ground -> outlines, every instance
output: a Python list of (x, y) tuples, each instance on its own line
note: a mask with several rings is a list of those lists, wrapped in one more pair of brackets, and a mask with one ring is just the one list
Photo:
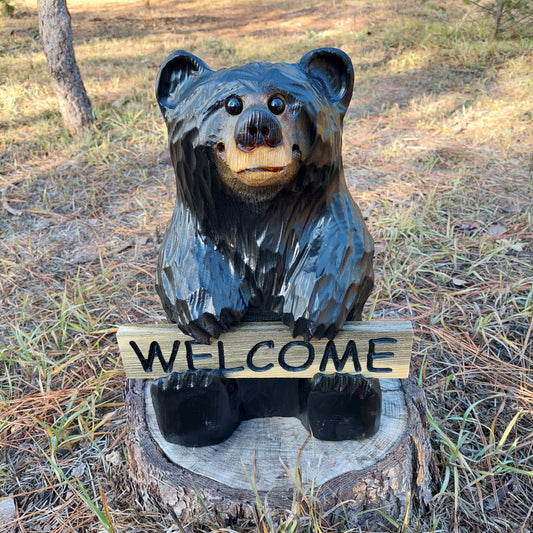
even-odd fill
[[(356, 75), (354, 96), (345, 121), (344, 156), (347, 180), (376, 240), (376, 285), (364, 317), (412, 319), (416, 337), (411, 372), (425, 390), (436, 466), (432, 509), (412, 508), (404, 526), (406, 531), (531, 531), (533, 502), (533, 332), (533, 212), (533, 46), (530, 28), (518, 28), (491, 42), (489, 23), (481, 13), (459, 1), (413, 3), (406, 0), (317, 2), (313, 0), (249, 2), (223, 0), (175, 2), (160, 0), (105, 2), (98, 0), (70, 1), (76, 56), (98, 120), (81, 138), (71, 138), (61, 123), (40, 46), (35, 2), (13, 0), (14, 16), (0, 18), (0, 235), (0, 306), (2, 310), (0, 360), (0, 501), (16, 500), (19, 531), (112, 531), (123, 532), (178, 531), (181, 526), (171, 514), (146, 512), (132, 494), (127, 477), (123, 399), (124, 376), (114, 337), (117, 325), (165, 320), (153, 283), (158, 244), (173, 207), (174, 188), (163, 123), (152, 92), (158, 67), (169, 52), (182, 47), (202, 57), (213, 68), (254, 60), (297, 60), (308, 50), (322, 46), (339, 46), (353, 58)], [(205, 523), (182, 525), (189, 530), (217, 530), (217, 516), (207, 513)], [(236, 531), (253, 531), (267, 526), (263, 524), (231, 524)], [(348, 524), (333, 525), (323, 518), (322, 531), (347, 530)], [(309, 525), (306, 512), (284, 532)]]

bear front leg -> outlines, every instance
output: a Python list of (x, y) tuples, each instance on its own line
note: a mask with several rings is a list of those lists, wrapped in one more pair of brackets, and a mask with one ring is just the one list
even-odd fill
[(332, 339), (342, 327), (346, 320), (361, 320), (362, 311), (373, 287), (373, 243), (364, 223), (361, 213), (352, 200), (347, 189), (333, 195), (327, 207), (307, 228), (306, 232), (300, 237), (299, 253), (290, 259), (290, 266), (282, 294), (283, 300), (283, 322), (290, 327), (294, 336), (304, 336), (305, 339), (326, 337)]
[(164, 438), (169, 442), (190, 447), (214, 445), (227, 439), (240, 423), (239, 410), (236, 395), (236, 387), (234, 381), (225, 379), (218, 370), (210, 370), (201, 369), (178, 373), (173, 373), (167, 378), (162, 378), (151, 384), (151, 395), (158, 424)]
[(195, 222), (184, 210), (176, 209), (162, 244), (156, 274), (156, 288), (166, 313), (170, 321), (177, 324), (183, 332), (190, 335), (203, 344), (209, 344), (211, 338), (218, 338), (222, 332), (227, 331), (233, 322), (238, 322), (246, 311), (251, 295), (244, 276), (225, 254), (221, 253), (209, 238), (198, 235)]
[(344, 374), (326, 375), (319, 374), (313, 378), (307, 404), (308, 426), (313, 436), (320, 440), (330, 441), (351, 440), (358, 440), (370, 437), (376, 433), (379, 428), (381, 413), (381, 391), (378, 380), (365, 378), (359, 375), (348, 375)]

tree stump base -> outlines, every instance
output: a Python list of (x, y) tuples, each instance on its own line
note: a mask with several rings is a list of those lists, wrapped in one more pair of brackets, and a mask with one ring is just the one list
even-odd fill
[(165, 442), (159, 430), (152, 405), (148, 381), (129, 379), (126, 386), (126, 407), (129, 429), (126, 441), (129, 453), (130, 475), (138, 494), (148, 509), (169, 509), (184, 522), (194, 521), (205, 512), (206, 505), (228, 522), (244, 518), (253, 518), (257, 504), (256, 493), (273, 518), (282, 517), (290, 513), (294, 503), (304, 494), (319, 502), (322, 513), (336, 513), (351, 526), (377, 527), (385, 522), (380, 513), (369, 513), (368, 510), (379, 508), (381, 513), (395, 520), (403, 521), (414, 501), (420, 505), (428, 505), (431, 497), (429, 468), (432, 455), (426, 423), (426, 401), (422, 391), (413, 380), (381, 380), (382, 396), (382, 415), (380, 429), (373, 437), (359, 441), (326, 442), (312, 439), (298, 419), (275, 417), (244, 421), (229, 439), (218, 445), (199, 448), (189, 448)]

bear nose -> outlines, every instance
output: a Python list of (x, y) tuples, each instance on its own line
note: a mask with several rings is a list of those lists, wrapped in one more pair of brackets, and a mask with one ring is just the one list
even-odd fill
[(240, 115), (235, 128), (235, 138), (237, 145), (241, 150), (249, 152), (260, 146), (275, 147), (282, 143), (282, 135), (281, 126), (277, 119), (269, 112), (263, 109), (255, 109), (251, 108)]

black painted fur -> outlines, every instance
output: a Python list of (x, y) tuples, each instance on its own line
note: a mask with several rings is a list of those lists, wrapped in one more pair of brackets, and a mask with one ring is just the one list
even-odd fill
[[(353, 69), (350, 59), (338, 49), (320, 49), (308, 53), (296, 64), (255, 63), (214, 72), (195, 56), (180, 50), (168, 57), (160, 70), (156, 89), (158, 102), (168, 127), (170, 151), (176, 177), (176, 206), (162, 243), (156, 277), (157, 290), (169, 319), (200, 342), (208, 342), (240, 320), (282, 320), (296, 336), (333, 338), (347, 320), (358, 320), (373, 285), (373, 243), (359, 210), (346, 187), (341, 158), (342, 122), (353, 90)], [(214, 444), (228, 438), (240, 421), (260, 416), (298, 416), (317, 438), (331, 440), (363, 438), (376, 432), (380, 418), (380, 385), (356, 376), (307, 379), (230, 379), (208, 370), (176, 374), (153, 383), (151, 391), (158, 422), (166, 440), (190, 446)], [(231, 168), (229, 149), (240, 155), (281, 150), (291, 159), (279, 167), (274, 162), (242, 172)]]
[[(342, 121), (352, 95), (353, 71), (350, 59), (343, 52), (333, 49), (320, 49), (308, 53), (296, 64), (255, 63), (212, 72), (199, 58), (184, 51), (174, 52), (163, 64), (157, 80), (157, 99), (168, 127), (171, 156), (176, 175), (177, 198), (175, 210), (161, 248), (155, 284), (167, 315), (185, 332), (204, 342), (224, 331), (250, 313), (282, 320), (296, 336), (333, 338), (346, 320), (360, 319), (363, 306), (373, 286), (373, 244), (362, 217), (345, 184), (341, 154)], [(241, 117), (253, 107), (256, 116), (281, 122), (281, 139), (285, 142), (284, 126), (292, 126), (296, 170), (288, 183), (256, 187), (241, 182), (220, 160), (218, 153), (236, 134), (238, 116), (230, 114), (224, 104), (234, 95), (242, 102)], [(268, 109), (269, 98), (279, 94), (287, 105), (279, 117)]]

